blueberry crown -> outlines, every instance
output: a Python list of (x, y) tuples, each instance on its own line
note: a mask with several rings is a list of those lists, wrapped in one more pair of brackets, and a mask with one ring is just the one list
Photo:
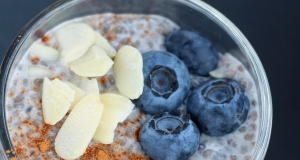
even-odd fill
[(154, 115), (152, 120), (149, 123), (149, 128), (151, 128), (155, 130), (158, 133), (162, 135), (176, 134), (180, 134), (183, 131), (190, 125), (189, 120), (190, 120), (190, 116), (187, 114), (182, 114), (178, 111), (174, 111), (170, 112), (159, 112)]
[(158, 65), (154, 67), (149, 76), (149, 85), (154, 95), (158, 97), (162, 97), (166, 99), (168, 99), (170, 95), (178, 89), (178, 83), (177, 79), (176, 74), (173, 69), (168, 68), (163, 66)]
[(225, 103), (229, 103), (232, 99), (235, 93), (235, 90), (232, 85), (229, 84), (223, 81), (219, 81), (221, 82), (216, 82), (211, 84), (211, 85), (206, 86), (202, 91), (202, 95), (208, 100), (215, 103), (221, 104)]

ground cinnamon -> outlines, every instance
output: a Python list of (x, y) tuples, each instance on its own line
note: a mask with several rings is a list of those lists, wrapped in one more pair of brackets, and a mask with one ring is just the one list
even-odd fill
[(110, 156), (108, 152), (109, 151), (103, 150), (99, 150), (96, 154), (96, 156), (97, 160), (111, 160)]
[(45, 139), (46, 140), (44, 140), (40, 142), (38, 142), (38, 146), (40, 151), (42, 152), (46, 152), (50, 150), (50, 141)]

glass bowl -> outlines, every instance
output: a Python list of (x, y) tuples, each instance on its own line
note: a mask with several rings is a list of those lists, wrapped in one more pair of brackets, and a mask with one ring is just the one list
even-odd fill
[(157, 14), (169, 18), (183, 28), (187, 28), (199, 31), (206, 37), (210, 39), (216, 47), (218, 51), (222, 53), (229, 52), (235, 57), (243, 63), (248, 70), (255, 81), (255, 85), (258, 90), (258, 99), (257, 106), (259, 106), (259, 127), (258, 138), (252, 158), (254, 160), (263, 160), (268, 147), (271, 132), (272, 118), (272, 108), (271, 95), (266, 75), (262, 65), (255, 51), (244, 36), (229, 20), (216, 10), (204, 2), (197, 0), (117, 0), (61, 0), (53, 4), (47, 8), (38, 15), (30, 22), (23, 29), (10, 47), (1, 66), (1, 109), (0, 126), (1, 124), (0, 137), (1, 142), (0, 151), (0, 155), (1, 159), (9, 159), (12, 155), (6, 152), (8, 150), (14, 150), (12, 144), (7, 128), (5, 108), (6, 97), (8, 93), (8, 89), (7, 85), (11, 80), (12, 72), (16, 67), (22, 56), (32, 43), (39, 38), (38, 33), (47, 31), (64, 21), (86, 15), (109, 12), (116, 13), (130, 13)]

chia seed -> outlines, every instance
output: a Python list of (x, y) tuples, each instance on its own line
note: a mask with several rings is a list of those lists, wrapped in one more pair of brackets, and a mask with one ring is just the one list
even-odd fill
[[(11, 82), (8, 82), (8, 92), (6, 96), (6, 116), (13, 145), (17, 147), (19, 142), (25, 150), (22, 154), (18, 155), (22, 160), (26, 156), (32, 156), (32, 154), (38, 159), (60, 159), (55, 152), (53, 144), (56, 134), (66, 118), (66, 117), (57, 124), (51, 127), (48, 134), (43, 137), (51, 141), (51, 149), (45, 153), (41, 153), (34, 142), (34, 138), (26, 137), (22, 138), (20, 134), (37, 137), (41, 136), (40, 132), (43, 128), (44, 124), (42, 115), (41, 98), (41, 90), (44, 79), (32, 79), (27, 76), (25, 72), (20, 72), (19, 68), (25, 69), (30, 64), (29, 51), (23, 54), (24, 58), (18, 64), (15, 71), (12, 74)], [(131, 43), (142, 53), (152, 50), (165, 50), (164, 43), (164, 35), (172, 30), (180, 28), (175, 23), (163, 17), (154, 15), (140, 15), (124, 14), (116, 16), (108, 12), (107, 14), (93, 15), (72, 20), (64, 23), (45, 33), (40, 31), (35, 34), (39, 37), (48, 36), (49, 40), (46, 45), (61, 50), (53, 34), (60, 26), (68, 23), (77, 22), (82, 22), (91, 24), (100, 33), (105, 37), (111, 37), (110, 42), (115, 49), (119, 48), (121, 43)], [(238, 81), (244, 86), (252, 106), (258, 106), (250, 108), (248, 119), (238, 130), (222, 137), (212, 137), (202, 134), (200, 147), (190, 160), (195, 160), (200, 158), (219, 159), (229, 159), (234, 160), (246, 158), (253, 154), (258, 135), (259, 107), (257, 101), (257, 91), (252, 78), (246, 68), (235, 58), (228, 53), (221, 53), (218, 67), (222, 68), (227, 78), (232, 78)], [(131, 154), (138, 154), (144, 159), (149, 159), (145, 154), (134, 135), (135, 130), (143, 124), (149, 116), (142, 113), (137, 109), (134, 109), (128, 118), (122, 124), (119, 124), (115, 131), (115, 141), (109, 145), (100, 144), (93, 141), (89, 144), (89, 149), (98, 148), (109, 151), (113, 155), (117, 155), (126, 150), (126, 154), (120, 158), (126, 160)], [(72, 75), (69, 69), (57, 62), (49, 62), (39, 61), (37, 65), (41, 65), (53, 71), (64, 80), (70, 79)], [(99, 85), (100, 94), (105, 91), (114, 92), (118, 91), (115, 85), (114, 73), (111, 69), (106, 75), (107, 84), (104, 86)], [(191, 89), (197, 86), (204, 81), (211, 79), (211, 77), (204, 77), (189, 75), (193, 85)], [(25, 88), (27, 94), (20, 94), (22, 88)], [(179, 108), (185, 113), (185, 103)], [(18, 127), (22, 127), (22, 131), (18, 130)], [(29, 120), (31, 123), (24, 125)], [(37, 42), (41, 42), (40, 38)]]

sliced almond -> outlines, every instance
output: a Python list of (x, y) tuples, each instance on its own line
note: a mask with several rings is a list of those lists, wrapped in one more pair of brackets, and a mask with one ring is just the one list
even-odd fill
[(57, 61), (59, 58), (59, 54), (58, 50), (55, 49), (51, 47), (40, 44), (36, 42), (34, 42), (30, 50), (30, 55), (34, 57), (37, 57), (42, 60), (47, 61)]
[(99, 100), (99, 96), (93, 94), (89, 94), (82, 99), (77, 104), (71, 112), (56, 136), (55, 143), (54, 142), (56, 152), (61, 158), (66, 159), (76, 159), (83, 155), (95, 132), (100, 121), (102, 115), (103, 107)]
[(69, 109), (71, 105), (71, 101), (73, 101), (75, 93), (68, 85), (56, 79), (54, 81), (50, 81), (47, 77), (45, 79), (44, 77), (42, 96), (42, 107), (43, 115), (45, 123), (52, 125), (56, 124), (59, 121), (63, 118)]
[(75, 91), (67, 84), (65, 84), (67, 83), (59, 80), (60, 79), (55, 78), (55, 79), (51, 81), (52, 85), (56, 87), (56, 88), (60, 90), (60, 91), (66, 99), (70, 102), (72, 102), (74, 99)]
[(114, 70), (116, 83), (117, 87), (121, 94), (131, 99), (137, 99), (142, 93), (144, 84), (143, 71), (143, 62), (141, 54), (138, 50), (133, 47), (129, 46), (123, 46), (118, 52), (114, 59), (115, 63), (113, 67)]
[(60, 59), (63, 64), (68, 64), (68, 63), (77, 59), (84, 55), (84, 54), (95, 41), (95, 35), (94, 31), (91, 27), (86, 24), (82, 23), (70, 23), (58, 29), (55, 33), (55, 35), (61, 48), (61, 52)]
[(82, 77), (80, 82), (79, 87), (80, 88), (84, 91), (85, 91), (86, 95), (91, 94), (99, 95), (99, 89), (97, 80), (95, 78), (89, 79), (85, 77)]
[(101, 118), (100, 122), (95, 133), (93, 137), (93, 139), (100, 142), (101, 143), (105, 144), (109, 144), (113, 142), (114, 136), (114, 130), (116, 129), (118, 122), (123, 122), (128, 116), (131, 113), (134, 106), (130, 99), (121, 95), (110, 93), (103, 93), (105, 94), (100, 94), (100, 100), (101, 102), (104, 106), (103, 114)]
[(52, 71), (47, 68), (41, 66), (29, 65), (28, 68), (28, 77), (33, 78), (42, 78), (46, 77), (50, 78), (55, 76), (54, 75), (53, 71)]
[(226, 76), (225, 71), (222, 69), (218, 68), (214, 70), (209, 72), (209, 75), (215, 78), (225, 78)]
[(69, 82), (64, 82), (69, 85), (69, 87), (75, 91), (74, 100), (73, 100), (69, 109), (70, 110), (72, 110), (77, 103), (83, 98), (84, 98), (85, 94), (85, 91), (84, 91), (78, 87), (73, 84)]
[(99, 88), (97, 80), (94, 78), (88, 79), (90, 78), (85, 77), (82, 77), (77, 75), (73, 75), (73, 77), (68, 81), (73, 84), (85, 92), (85, 95), (92, 94), (99, 95)]
[(111, 58), (115, 57), (116, 53), (116, 51), (112, 46), (99, 32), (95, 31), (96, 38), (95, 41), (94, 45), (98, 46), (105, 51), (107, 55)]
[(70, 63), (69, 64), (70, 69), (75, 73), (78, 75), (88, 77), (102, 76), (106, 74), (112, 66), (113, 65), (113, 61), (106, 55), (105, 51), (100, 48), (97, 46), (92, 46), (87, 52), (87, 53), (78, 59)]

